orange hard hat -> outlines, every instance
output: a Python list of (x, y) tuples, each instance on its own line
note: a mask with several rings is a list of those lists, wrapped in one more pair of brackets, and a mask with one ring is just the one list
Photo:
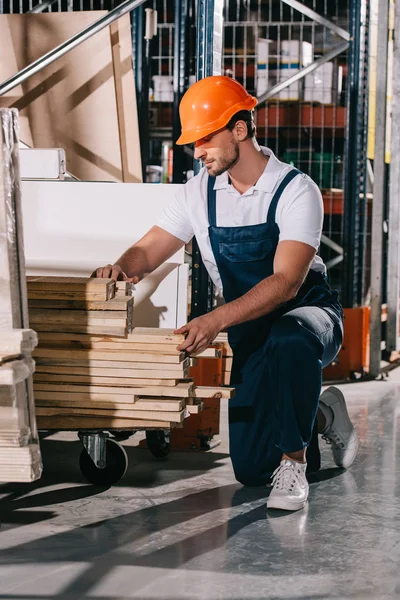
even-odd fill
[(182, 133), (176, 143), (182, 145), (195, 142), (212, 133), (217, 131), (225, 126), (234, 114), (241, 110), (251, 110), (257, 105), (257, 99), (249, 94), (239, 82), (227, 76), (210, 76), (198, 81), (189, 88), (182, 98), (179, 109), (182, 129)]

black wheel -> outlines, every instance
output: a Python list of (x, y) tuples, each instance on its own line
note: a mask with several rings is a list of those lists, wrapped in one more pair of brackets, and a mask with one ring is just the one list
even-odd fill
[(169, 431), (159, 430), (147, 430), (146, 433), (146, 439), (148, 447), (152, 455), (156, 458), (160, 459), (165, 458), (169, 454), (170, 448), (170, 435)]
[(130, 438), (135, 432), (134, 430), (130, 431), (118, 431), (112, 432), (113, 439), (117, 441), (124, 441)]
[(79, 463), (81, 471), (85, 478), (91, 483), (97, 485), (112, 485), (118, 482), (124, 475), (127, 469), (128, 463), (127, 455), (123, 447), (114, 440), (110, 438), (105, 440), (106, 448), (106, 464), (105, 468), (99, 468), (98, 469), (85, 449), (82, 450)]

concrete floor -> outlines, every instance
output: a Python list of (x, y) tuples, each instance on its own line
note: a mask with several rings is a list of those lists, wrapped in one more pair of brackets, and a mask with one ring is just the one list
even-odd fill
[(166, 462), (156, 462), (146, 450), (137, 448), (135, 437), (125, 445), (129, 458), (129, 469), (123, 480), (111, 489), (100, 489), (84, 482), (77, 464), (81, 446), (74, 434), (58, 434), (42, 441), (45, 470), (41, 481), (33, 485), (11, 484), (0, 486), (0, 600), (43, 600), (51, 597), (59, 600), (140, 598), (146, 600), (190, 600), (200, 598), (207, 600), (288, 599), (330, 598), (375, 600), (400, 597), (400, 461), (396, 461), (400, 440), (400, 370), (396, 370), (384, 381), (351, 384), (342, 387), (361, 440), (360, 455), (347, 473), (334, 467), (329, 447), (323, 446), (323, 470), (311, 479), (310, 502), (306, 510), (295, 513), (266, 513), (266, 489), (245, 489), (235, 482), (227, 453), (226, 406), (221, 410), (221, 446), (206, 454), (171, 453)]

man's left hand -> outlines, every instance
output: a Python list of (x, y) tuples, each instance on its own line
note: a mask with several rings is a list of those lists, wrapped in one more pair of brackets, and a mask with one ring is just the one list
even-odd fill
[(174, 332), (177, 334), (187, 334), (186, 338), (182, 344), (176, 349), (179, 351), (185, 351), (190, 354), (198, 354), (207, 348), (214, 340), (222, 328), (215, 312), (217, 311), (212, 311), (212, 312), (192, 320), (182, 327)]

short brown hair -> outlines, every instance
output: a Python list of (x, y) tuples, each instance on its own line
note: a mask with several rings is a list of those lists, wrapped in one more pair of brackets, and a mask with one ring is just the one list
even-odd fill
[(232, 131), (238, 121), (243, 121), (246, 123), (248, 134), (246, 138), (247, 139), (255, 137), (256, 132), (256, 128), (254, 123), (253, 114), (254, 111), (245, 110), (241, 110), (234, 114), (226, 126), (228, 130)]

